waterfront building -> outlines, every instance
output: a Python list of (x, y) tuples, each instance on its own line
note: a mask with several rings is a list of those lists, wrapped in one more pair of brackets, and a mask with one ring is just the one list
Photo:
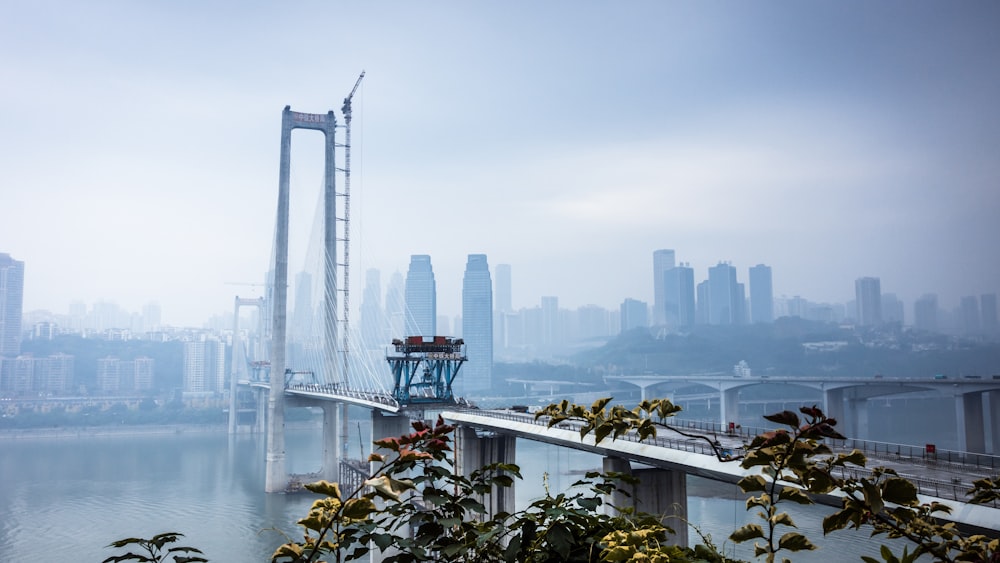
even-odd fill
[(433, 336), (437, 335), (436, 324), (436, 284), (430, 255), (412, 255), (405, 283), (405, 323), (407, 336)]
[(997, 336), (1000, 332), (1000, 325), (998, 325), (998, 313), (997, 296), (994, 292), (989, 294), (984, 294), (980, 296), (981, 315), (981, 324), (984, 334), (991, 336)]
[(774, 319), (774, 307), (772, 277), (772, 271), (769, 266), (761, 264), (749, 268), (750, 317), (753, 324), (766, 323), (772, 323)]
[(881, 292), (880, 279), (876, 277), (862, 277), (855, 280), (856, 306), (856, 321), (858, 325), (865, 326), (876, 326), (882, 324)]
[(898, 323), (901, 327), (904, 322), (904, 303), (899, 299), (895, 293), (884, 293), (881, 297), (881, 303), (882, 319), (883, 323)]
[(961, 298), (959, 309), (960, 328), (962, 333), (966, 335), (975, 335), (981, 333), (981, 325), (979, 301), (976, 296), (966, 296)]
[(116, 357), (109, 356), (97, 359), (96, 381), (98, 393), (109, 395), (114, 395), (119, 393), (121, 389), (121, 360)]
[(0, 253), (0, 357), (14, 358), (20, 354), (21, 340), (21, 329), (23, 309), (24, 273), (24, 262), (13, 259), (9, 254)]
[(476, 397), (489, 392), (492, 387), (493, 349), (493, 285), (486, 254), (469, 254), (463, 280), (462, 303), (461, 337), (465, 341), (467, 361), (462, 370), (463, 374), (460, 379), (463, 396)]
[(938, 299), (936, 294), (926, 294), (918, 298), (914, 303), (914, 325), (917, 329), (932, 332), (939, 332), (938, 317)]
[(665, 273), (669, 270), (675, 267), (675, 251), (671, 249), (660, 249), (653, 252), (653, 280), (654, 294), (653, 317), (653, 325), (658, 326), (666, 324), (667, 320), (666, 307), (666, 300)]
[(544, 296), (540, 298), (541, 314), (541, 337), (539, 343), (544, 347), (550, 348), (554, 347), (562, 342), (562, 334), (560, 330), (558, 297), (552, 296)]
[(183, 391), (190, 393), (218, 392), (225, 390), (225, 344), (219, 340), (207, 338), (195, 341), (184, 343)]

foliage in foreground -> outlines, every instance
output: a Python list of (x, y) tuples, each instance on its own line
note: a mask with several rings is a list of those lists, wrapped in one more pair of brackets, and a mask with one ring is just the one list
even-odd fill
[[(688, 549), (667, 543), (671, 530), (655, 516), (620, 507), (605, 511), (608, 497), (635, 481), (626, 475), (590, 473), (566, 492), (547, 494), (522, 511), (489, 513), (484, 502), (521, 475), (514, 464), (489, 464), (466, 476), (454, 474), (451, 457), (454, 428), (440, 419), (433, 425), (415, 421), (412, 434), (374, 442), (384, 453), (373, 453), (368, 460), (378, 467), (358, 490), (343, 494), (338, 484), (322, 481), (305, 486), (321, 496), (298, 523), (303, 529), (302, 539), (281, 545), (272, 556), (272, 563), (300, 563), (324, 560), (353, 561), (376, 549), (388, 563), (431, 561), (488, 563), (501, 562), (729, 562), (704, 535), (702, 544)], [(749, 473), (738, 484), (749, 495), (746, 510), (755, 510), (762, 522), (743, 525), (728, 537), (735, 542), (754, 540), (755, 556), (770, 563), (786, 553), (815, 549), (815, 544), (797, 530), (792, 518), (780, 509), (781, 503), (814, 504), (813, 494), (843, 493), (843, 507), (824, 519), (824, 534), (847, 528), (870, 530), (872, 535), (909, 539), (915, 550), (895, 554), (883, 546), (880, 555), (887, 563), (910, 562), (923, 555), (945, 562), (970, 561), (1000, 563), (1000, 539), (961, 533), (953, 524), (934, 519), (950, 509), (938, 503), (919, 503), (914, 485), (885, 467), (864, 470), (865, 458), (859, 451), (835, 453), (825, 441), (843, 438), (835, 430), (836, 422), (816, 407), (802, 407), (799, 414), (787, 410), (764, 418), (785, 427), (756, 437), (741, 456), (733, 456), (708, 438), (721, 461), (740, 461)], [(666, 400), (645, 401), (633, 409), (608, 405), (611, 399), (601, 399), (589, 407), (564, 402), (550, 405), (535, 415), (546, 418), (550, 427), (567, 420), (581, 421), (581, 439), (592, 433), (596, 441), (615, 439), (634, 432), (641, 440), (655, 438), (658, 430), (674, 430), (666, 421), (681, 409)], [(176, 563), (206, 560), (179, 555), (194, 548), (174, 548), (164, 553), (150, 551), (150, 557), (130, 553), (104, 561), (164, 561), (172, 554)], [(1000, 480), (977, 480), (969, 502), (991, 502), (1000, 497)], [(162, 534), (151, 540), (130, 539), (117, 542), (111, 547), (162, 545), (174, 542), (180, 534)]]
[[(883, 560), (890, 563), (912, 561), (927, 553), (934, 561), (953, 562), (967, 561), (1000, 563), (1000, 539), (961, 532), (953, 523), (940, 521), (936, 517), (948, 514), (951, 508), (938, 502), (920, 503), (916, 486), (889, 468), (879, 467), (865, 470), (866, 458), (859, 450), (835, 453), (825, 441), (845, 438), (835, 430), (837, 422), (815, 406), (799, 408), (799, 414), (788, 410), (764, 418), (783, 427), (757, 436), (746, 447), (740, 465), (751, 472), (737, 483), (745, 493), (751, 493), (746, 502), (746, 510), (756, 510), (763, 524), (749, 523), (734, 531), (728, 538), (737, 543), (754, 539), (754, 555), (773, 563), (780, 552), (795, 552), (817, 548), (804, 534), (792, 530), (797, 527), (791, 517), (779, 509), (780, 503), (815, 504), (812, 495), (843, 494), (841, 508), (823, 519), (824, 535), (847, 528), (870, 529), (872, 535), (906, 539), (915, 546), (911, 554), (906, 547), (898, 557), (883, 545), (880, 551)], [(620, 406), (606, 408), (611, 399), (601, 399), (589, 407), (564, 402), (547, 406), (535, 416), (548, 418), (550, 427), (566, 420), (582, 421), (581, 438), (592, 433), (598, 442), (610, 435), (613, 439), (635, 431), (641, 439), (655, 438), (658, 428), (677, 431), (665, 421), (680, 409), (667, 400), (644, 401), (632, 411)], [(1000, 497), (1000, 479), (983, 479), (974, 482), (968, 503), (991, 503)], [(721, 448), (713, 444), (720, 459), (726, 459)], [(869, 563), (878, 561), (869, 557), (862, 558)]]

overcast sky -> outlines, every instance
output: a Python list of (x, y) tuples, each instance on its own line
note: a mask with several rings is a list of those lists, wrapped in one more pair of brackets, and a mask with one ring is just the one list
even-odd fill
[[(72, 301), (112, 300), (131, 311), (158, 300), (165, 324), (200, 325), (208, 316), (232, 310), (233, 295), (259, 295), (259, 288), (227, 284), (261, 282), (270, 260), (275, 221), (281, 109), (318, 113), (339, 109), (362, 69), (367, 73), (355, 99), (352, 269), (359, 277), (368, 267), (405, 272), (411, 254), (431, 254), (438, 285), (439, 314), (460, 314), (462, 272), (468, 253), (487, 253), (490, 265), (512, 264), (514, 307), (535, 306), (542, 295), (556, 295), (567, 309), (590, 303), (615, 309), (626, 296), (652, 302), (652, 251), (669, 247), (694, 268), (697, 282), (720, 260), (732, 262), (745, 282), (748, 266), (772, 265), (775, 293), (834, 303), (853, 299), (855, 278), (874, 275), (909, 304), (921, 294), (936, 291), (949, 309), (963, 295), (1000, 291), (1000, 8), (996, 1), (564, 2), (382, 2), (0, 1), (0, 250), (26, 262), (24, 308), (66, 313)], [(321, 181), (321, 133), (297, 130), (292, 141), (293, 222), (310, 224)], [(292, 274), (306, 244), (293, 227)], [(353, 303), (361, 301), (361, 278), (356, 277)]]

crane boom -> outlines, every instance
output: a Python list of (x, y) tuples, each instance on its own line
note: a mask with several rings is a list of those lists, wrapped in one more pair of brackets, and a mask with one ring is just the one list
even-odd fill
[(342, 108), (342, 113), (344, 116), (345, 120), (349, 125), (351, 118), (351, 105), (352, 99), (365, 75), (365, 71), (363, 70), (357, 80), (350, 94), (344, 100)]

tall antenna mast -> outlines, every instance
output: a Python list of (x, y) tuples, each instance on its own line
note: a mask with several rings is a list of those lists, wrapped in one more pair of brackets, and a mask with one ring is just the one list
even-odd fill
[(350, 280), (350, 196), (351, 174), (351, 134), (352, 112), (352, 100), (365, 75), (365, 71), (363, 69), (350, 93), (344, 100), (341, 110), (345, 121), (344, 168), (344, 190), (343, 194), (344, 204), (343, 229), (343, 299), (343, 324), (342, 329), (343, 341), (344, 383), (347, 383), (349, 356), (349, 325), (350, 303), (349, 294)]

